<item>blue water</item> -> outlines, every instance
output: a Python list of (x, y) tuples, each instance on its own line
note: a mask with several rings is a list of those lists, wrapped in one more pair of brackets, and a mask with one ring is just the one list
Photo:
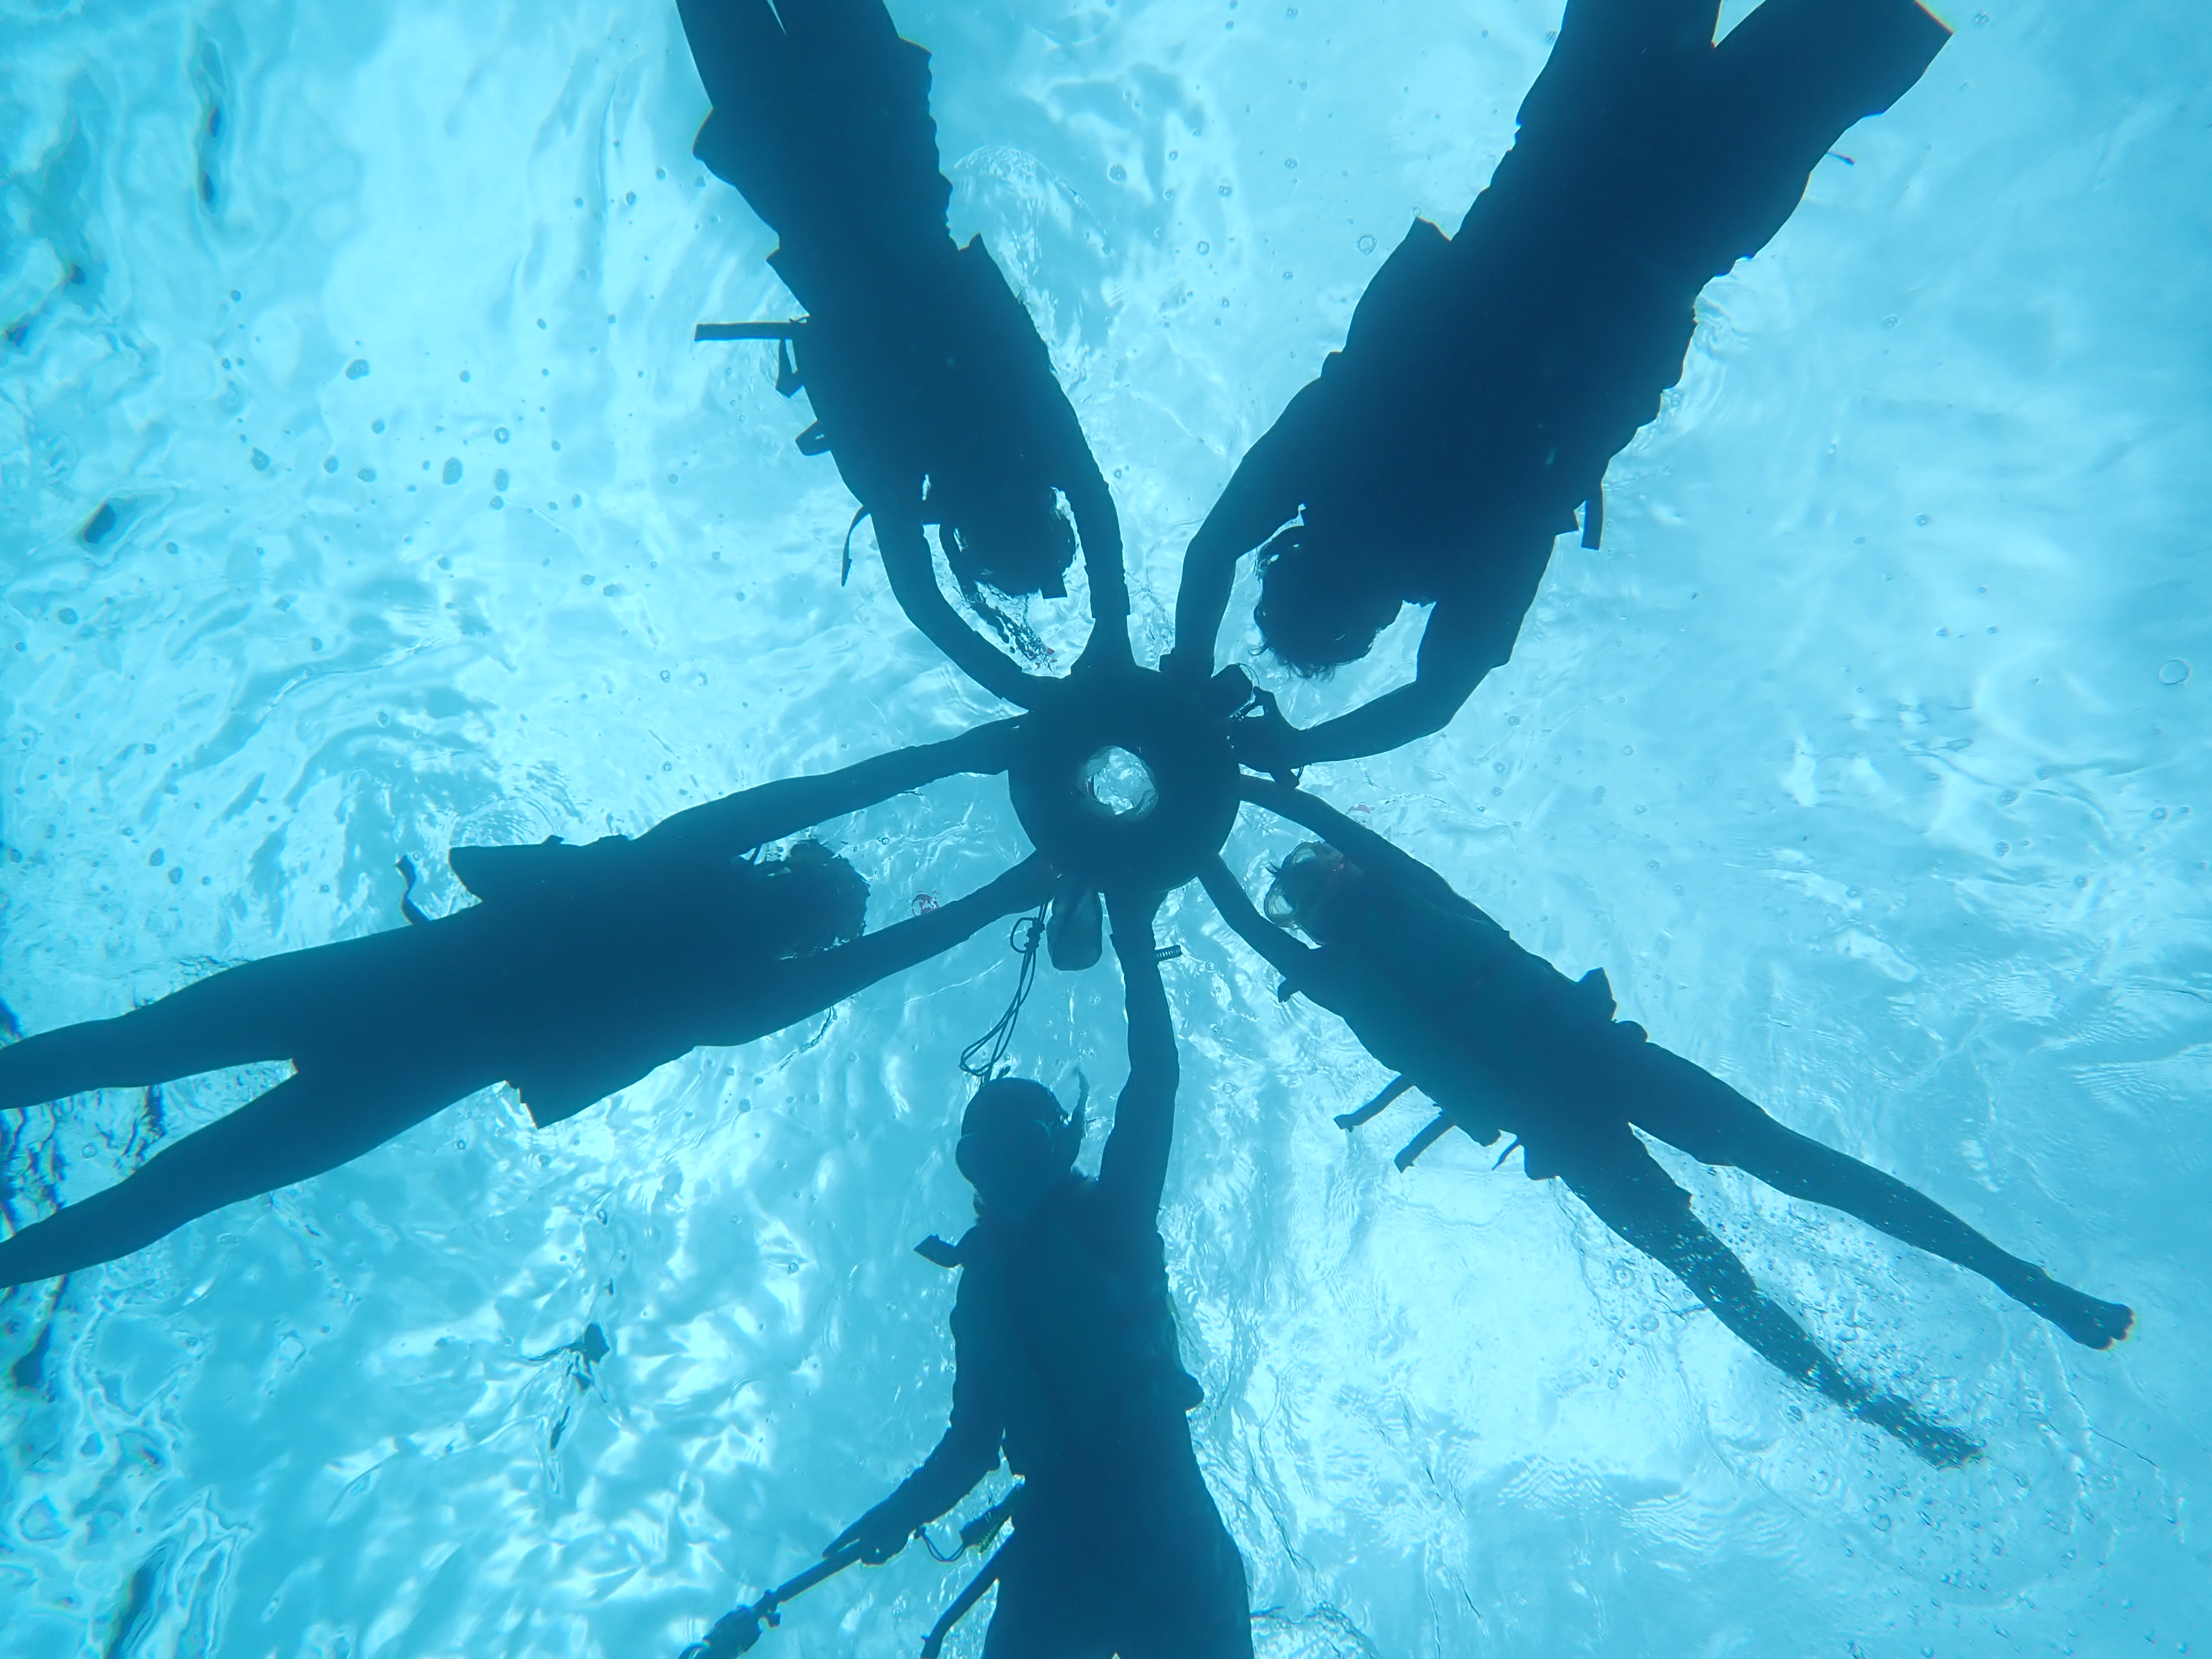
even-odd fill
[[(1410, 1111), (1346, 1137), (1328, 1123), (1382, 1076), (1329, 1018), (1291, 1002), (1190, 890), (1167, 913), (1185, 1085), (1166, 1230), (1204, 1464), (1249, 1564), (1266, 1656), (2179, 1654), (2212, 1640), (2203, 1378), (2212, 1344), (2207, 871), (2212, 586), (2204, 572), (2212, 22), (2184, 1), (1983, 0), (1917, 89), (1846, 139), (1771, 249), (1709, 290), (1684, 385), (1611, 472), (1605, 551), (1562, 546), (1516, 654), (1442, 738), (1308, 781), (1408, 846), (1570, 974), (1603, 965), (1629, 1017), (1805, 1130), (1899, 1174), (2060, 1276), (2140, 1310), (2131, 1341), (2090, 1354), (1958, 1270), (1662, 1150), (1721, 1233), (1855, 1365), (1985, 1438), (1985, 1461), (1944, 1474), (1790, 1387), (1566, 1198), (1457, 1139), (1396, 1174)], [(435, 871), (426, 907), (453, 904), (449, 843), (636, 831), (689, 802), (952, 730), (994, 711), (905, 624), (870, 556), (837, 586), (846, 497), (828, 462), (804, 459), (757, 348), (691, 345), (696, 320), (785, 313), (763, 226), (688, 153), (706, 103), (667, 3), (0, 0), (0, 993), (27, 1032), (122, 1010), (225, 963), (398, 924), (399, 854)], [(949, 1153), (960, 1048), (1004, 1003), (1013, 967), (996, 932), (781, 1039), (693, 1057), (550, 1132), (488, 1093), (337, 1174), (208, 1219), (123, 1262), (0, 1301), (0, 1656), (666, 1656), (881, 1496), (942, 1426), (951, 1281), (907, 1249), (965, 1213)], [(1417, 212), (1454, 222), (1504, 148), (1557, 0), (1025, 0), (986, 8), (905, 0), (899, 23), (932, 48), (956, 233), (981, 232), (1039, 319), (1124, 514), (1143, 655), (1164, 645), (1179, 550), (1237, 458), (1340, 337), (1359, 289)], [(881, 924), (1023, 850), (997, 780), (950, 781), (840, 825)], [(818, 1591), (766, 1641), (788, 1657), (910, 1653), (959, 1574), (915, 1551)], [(4, 1166), (10, 1224), (112, 1182), (155, 1143), (137, 1094), (30, 1113)], [(1046, 973), (1013, 1057), (1050, 1081), (1120, 1082), (1118, 981)], [(1411, 655), (1404, 627), (1364, 670), (1285, 695), (1295, 719), (1390, 682)], [(231, 1073), (165, 1091), (168, 1133), (217, 1115), (270, 1079)], [(1250, 873), (1293, 838), (1248, 818), (1229, 854)]]

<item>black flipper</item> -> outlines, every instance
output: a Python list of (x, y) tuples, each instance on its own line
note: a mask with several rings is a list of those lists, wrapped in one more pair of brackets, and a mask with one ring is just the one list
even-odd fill
[(1339, 1115), (1333, 1120), (1338, 1127), (1348, 1130), (1359, 1127), (1378, 1115), (1392, 1103), (1414, 1086), (1410, 1078), (1401, 1074), (1362, 1107), (1352, 1112)]
[(1449, 1130), (1457, 1125), (1449, 1112), (1440, 1112), (1422, 1131), (1397, 1154), (1394, 1161), (1396, 1168), (1401, 1172), (1405, 1171)]

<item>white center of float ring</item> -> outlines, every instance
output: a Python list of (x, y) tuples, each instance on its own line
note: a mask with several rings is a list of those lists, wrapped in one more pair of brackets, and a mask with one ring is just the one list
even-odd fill
[(1115, 744), (1097, 750), (1080, 768), (1079, 780), (1084, 803), (1101, 816), (1122, 823), (1135, 823), (1149, 816), (1158, 804), (1158, 792), (1150, 768), (1135, 753)]

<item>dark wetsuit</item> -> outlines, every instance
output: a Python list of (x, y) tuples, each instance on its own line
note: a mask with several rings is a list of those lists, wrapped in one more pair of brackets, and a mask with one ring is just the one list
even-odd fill
[(1967, 1442), (1851, 1382), (1692, 1212), (1690, 1195), (1668, 1176), (1636, 1132), (1640, 1129), (1710, 1164), (1739, 1167), (1782, 1192), (1841, 1209), (1900, 1240), (1969, 1267), (2087, 1345), (2103, 1347), (2128, 1330), (2130, 1311), (2056, 1283), (1905, 1183), (1785, 1127), (1725, 1083), (1649, 1040), (1642, 1027), (1614, 1019), (1614, 1000), (1601, 971), (1572, 981), (1529, 951), (1427, 868), (1309, 796), (1255, 783), (1254, 797), (1324, 835), (1353, 857), (1321, 890), (1304, 921), (1322, 947), (1302, 948), (1260, 917), (1218, 864), (1203, 878), (1232, 926), (1285, 973), (1290, 986), (1341, 1016), (1370, 1053), (1431, 1096), (1455, 1125), (1486, 1145), (1505, 1132), (1520, 1137), (1529, 1179), (1559, 1177), (1618, 1236), (1671, 1270), (1762, 1357), (1943, 1462), (1964, 1454)]
[[(824, 776), (781, 781), (677, 815), (635, 842), (455, 850), (454, 870), (484, 902), (443, 919), (229, 969), (125, 1016), (68, 1027), (0, 1048), (0, 1110), (104, 1087), (136, 1087), (250, 1063), (291, 1060), (296, 1074), (216, 1122), (165, 1145), (135, 1175), (0, 1242), (0, 1286), (56, 1274), (129, 1253), (198, 1215), (339, 1166), (480, 1088), (511, 1080), (540, 1125), (563, 1120), (697, 1046), (741, 1044), (783, 1028), (967, 938), (992, 920), (1041, 901), (1049, 880), (1034, 862), (942, 908), (830, 949), (790, 956), (776, 941), (824, 932), (812, 909), (832, 895), (785, 861), (754, 866), (738, 854), (951, 772), (1003, 767), (1004, 727), (986, 727), (952, 742), (894, 752)], [(856, 929), (864, 889), (847, 895)]]
[(1127, 601), (1118, 522), (1111, 498), (1032, 321), (978, 239), (958, 247), (946, 228), (950, 186), (939, 172), (928, 101), (928, 52), (899, 36), (878, 0), (679, 0), (687, 37), (714, 108), (696, 141), (697, 156), (741, 194), (781, 239), (769, 262), (808, 313), (794, 331), (796, 382), (805, 386), (817, 420), (800, 445), (830, 452), (849, 488), (872, 517), (895, 594), (919, 628), (988, 689), (1026, 703), (1037, 690), (1012, 662), (968, 629), (939, 594), (921, 525), (971, 537), (980, 525), (1027, 526), (1026, 556), (981, 568), (950, 544), (945, 550), (973, 601), (978, 580), (1005, 592), (1065, 593), (1061, 559), (1037, 550), (1053, 528), (1052, 490), (1065, 492), (1082, 539), (1097, 649), (1127, 659)]
[(947, 1433), (901, 1496), (933, 1514), (950, 1506), (1000, 1458), (1026, 1482), (987, 1651), (997, 1659), (1045, 1654), (1212, 1655), (1249, 1651), (1243, 1569), (1197, 1469), (1185, 1416), (1202, 1395), (1179, 1362), (1160, 1236), (1150, 1224), (1103, 1200), (1095, 1182), (1075, 1176), (1023, 1224), (979, 1223), (959, 1244), (962, 1281), (951, 1323), (959, 1361)]
[(1007, 1222), (986, 1209), (957, 1248), (962, 1279), (951, 1323), (958, 1358), (950, 1424), (937, 1449), (879, 1509), (898, 1536), (945, 1511), (1003, 1458), (1025, 1482), (1004, 1555), (986, 1659), (1249, 1659), (1251, 1650), (1244, 1567), (1196, 1466), (1186, 1417), (1203, 1396), (1180, 1362), (1156, 1211), (1168, 1152), (1176, 1080), (1174, 1042), (1149, 931), (1140, 941), (1123, 937), (1117, 918), (1115, 944), (1129, 988), (1132, 1071), (1096, 1181), (1070, 1174), (1023, 1219)]
[(1178, 654), (1209, 665), (1235, 560), (1301, 512), (1309, 533), (1406, 602), (1436, 604), (1416, 684), (1301, 736), (1297, 763), (1376, 752), (1442, 727), (1490, 668), (1505, 661), (1559, 534), (1596, 495), (1610, 459), (1658, 411), (1662, 393), (1680, 380), (1703, 284), (1764, 246), (1795, 210), (1814, 166), (1853, 122), (1884, 110), (1917, 79), (1949, 33), (1913, 0), (1767, 0), (1716, 46), (1717, 0), (1570, 0), (1557, 45), (1520, 109), (1517, 138), (1453, 238), (1420, 220), (1375, 276), (1355, 312), (1345, 343), (1245, 459), (1193, 544), (1177, 610)]

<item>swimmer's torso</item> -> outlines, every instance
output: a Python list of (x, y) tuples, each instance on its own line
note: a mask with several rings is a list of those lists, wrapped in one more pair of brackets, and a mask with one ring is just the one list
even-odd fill
[(1102, 1203), (1096, 1182), (1076, 1176), (1023, 1224), (981, 1221), (961, 1243), (962, 1279), (952, 1322), (961, 1367), (987, 1379), (1003, 1426), (1004, 1455), (1015, 1473), (1043, 1480), (1103, 1455), (1149, 1426), (1174, 1425), (1202, 1398), (1199, 1386), (1181, 1366), (1159, 1233), (1147, 1223), (1132, 1223)]

